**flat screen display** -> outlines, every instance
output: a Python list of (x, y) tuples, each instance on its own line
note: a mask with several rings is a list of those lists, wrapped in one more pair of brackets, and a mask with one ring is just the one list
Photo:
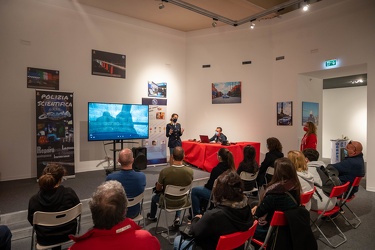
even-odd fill
[(106, 103), (98, 102), (88, 102), (88, 140), (91, 141), (120, 140), (143, 139), (147, 139), (149, 136), (149, 109), (148, 105), (132, 104)]

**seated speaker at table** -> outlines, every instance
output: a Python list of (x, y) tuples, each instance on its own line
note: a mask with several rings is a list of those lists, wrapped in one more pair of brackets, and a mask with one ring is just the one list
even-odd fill
[(227, 142), (227, 137), (222, 133), (222, 129), (221, 127), (217, 127), (215, 132), (214, 136), (210, 138), (210, 141), (215, 141), (213, 142), (220, 143)]

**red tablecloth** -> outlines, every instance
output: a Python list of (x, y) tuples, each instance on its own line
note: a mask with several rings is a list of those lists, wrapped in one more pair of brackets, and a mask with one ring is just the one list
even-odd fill
[(221, 144), (209, 143), (202, 143), (187, 141), (183, 141), (182, 146), (185, 152), (185, 156), (184, 160), (188, 163), (193, 165), (206, 171), (211, 172), (214, 167), (218, 164), (217, 153), (220, 148), (224, 147), (231, 151), (234, 157), (235, 164), (236, 168), (243, 159), (243, 148), (247, 145), (252, 145), (256, 150), (256, 160), (259, 164), (260, 156), (260, 142), (238, 142), (229, 146), (222, 146)]

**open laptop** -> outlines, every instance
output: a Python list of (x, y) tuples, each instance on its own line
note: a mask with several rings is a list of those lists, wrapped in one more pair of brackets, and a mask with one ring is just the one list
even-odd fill
[(200, 139), (201, 143), (210, 143), (209, 137), (206, 135), (200, 135)]

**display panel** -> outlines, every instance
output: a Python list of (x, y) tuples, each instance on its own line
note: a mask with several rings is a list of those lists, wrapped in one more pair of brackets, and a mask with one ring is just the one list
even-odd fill
[(148, 105), (132, 104), (106, 103), (94, 102), (88, 102), (88, 140), (91, 141), (117, 140), (146, 139), (149, 137), (149, 110)]

